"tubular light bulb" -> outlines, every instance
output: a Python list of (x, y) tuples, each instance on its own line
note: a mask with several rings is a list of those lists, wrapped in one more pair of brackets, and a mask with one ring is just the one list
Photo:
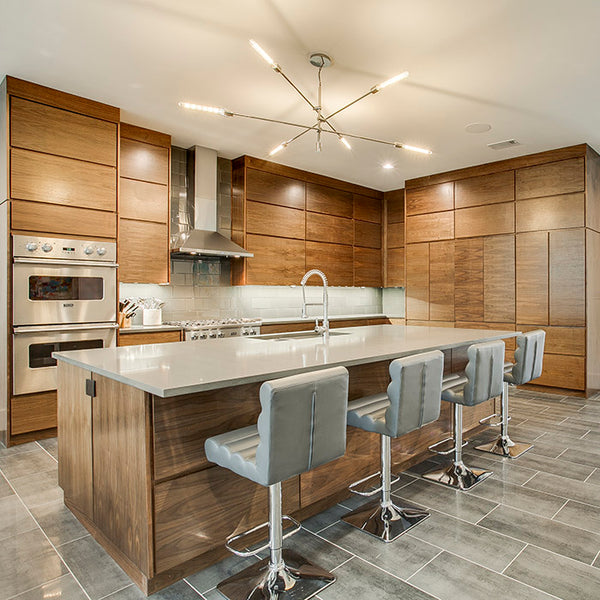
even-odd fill
[(408, 71), (405, 71), (375, 86), (374, 90), (378, 91), (408, 77), (409, 75)]
[(282, 143), (275, 148), (269, 152), (269, 156), (272, 156), (276, 154), (282, 150), (287, 147), (287, 143)]
[(220, 115), (225, 116), (226, 112), (224, 108), (193, 104), (194, 103), (183, 102), (179, 102), (178, 105), (183, 108), (191, 110), (201, 111)]
[(417, 147), (405, 144), (397, 144), (397, 147), (407, 150), (423, 154), (429, 155), (433, 154), (431, 153), (433, 152), (427, 149)]
[(255, 40), (251, 39), (248, 41), (253, 48), (266, 62), (272, 66), (275, 66), (275, 62), (269, 55)]
[(351, 146), (350, 144), (345, 137), (341, 136), (339, 136), (339, 139), (342, 144), (349, 150), (351, 150)]
[(385, 163), (381, 166), (385, 169), (392, 169), (394, 168), (393, 164), (389, 163)]

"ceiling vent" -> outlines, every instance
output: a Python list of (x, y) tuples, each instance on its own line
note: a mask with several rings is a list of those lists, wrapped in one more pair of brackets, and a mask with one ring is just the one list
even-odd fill
[(507, 140), (488, 144), (487, 146), (491, 149), (496, 150), (502, 150), (507, 148), (517, 146), (522, 144), (514, 139), (509, 139), (511, 140)]

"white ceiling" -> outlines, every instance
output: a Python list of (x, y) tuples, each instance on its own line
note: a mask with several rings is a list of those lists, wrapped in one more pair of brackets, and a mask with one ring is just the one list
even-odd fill
[[(347, 132), (430, 148), (434, 155), (424, 156), (368, 142), (353, 141), (349, 152), (332, 136), (325, 137), (321, 154), (314, 151), (314, 134), (309, 134), (276, 156), (277, 162), (384, 190), (401, 188), (405, 179), (588, 141), (600, 150), (600, 54), (597, 49), (600, 14), (600, 0), (52, 0), (0, 0), (0, 75), (8, 74), (121, 107), (122, 120), (173, 134), (173, 144), (186, 147), (195, 144), (215, 148), (221, 156), (231, 158), (244, 154), (267, 158), (269, 150), (298, 131), (286, 126), (184, 111), (176, 105), (181, 100), (216, 106), (243, 113), (312, 124), (311, 110), (294, 92), (249, 46), (248, 38), (256, 38), (312, 100), (316, 100), (316, 70), (306, 61), (310, 52), (323, 51), (334, 57), (335, 66), (323, 71), (325, 111), (331, 112), (399, 71), (410, 70), (410, 78), (364, 100), (333, 120), (338, 128)], [(523, 145), (501, 151), (489, 150), (485, 144), (514, 137)], [(463, 128), (471, 122), (491, 123), (492, 131), (481, 134), (467, 134)], [(383, 162), (393, 162), (395, 170), (382, 170)]]

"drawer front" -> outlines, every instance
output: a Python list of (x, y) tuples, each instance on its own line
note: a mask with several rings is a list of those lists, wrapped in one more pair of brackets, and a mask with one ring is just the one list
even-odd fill
[(165, 331), (163, 332), (124, 333), (119, 333), (119, 337), (118, 346), (127, 346), (149, 344), (166, 343), (177, 342), (181, 341), (181, 331)]
[(17, 397), (13, 397), (10, 404), (11, 424), (11, 434), (15, 435), (57, 427), (57, 395), (56, 391), (40, 393)]

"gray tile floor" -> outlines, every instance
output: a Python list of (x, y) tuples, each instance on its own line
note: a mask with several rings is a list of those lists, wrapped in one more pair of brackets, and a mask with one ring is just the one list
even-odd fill
[[(393, 489), (398, 505), (405, 501), (429, 508), (431, 517), (391, 544), (385, 544), (340, 522), (340, 516), (363, 502), (353, 497), (304, 522), (302, 531), (288, 541), (289, 546), (337, 574), (337, 582), (319, 594), (322, 600), (346, 599), (351, 594), (358, 598), (425, 600), (481, 600), (501, 596), (517, 600), (597, 600), (600, 596), (600, 395), (588, 399), (520, 391), (511, 392), (511, 436), (516, 440), (535, 441), (535, 448), (517, 460), (509, 460), (474, 450), (477, 441), (489, 440), (495, 431), (484, 432), (464, 450), (467, 464), (492, 470), (495, 474), (467, 494), (420, 479), (420, 474), (436, 466), (437, 456), (405, 472)], [(64, 506), (57, 482), (56, 439), (0, 450), (0, 599), (39, 600), (45, 598), (76, 600), (135, 600), (145, 597)], [(215, 587), (220, 580), (256, 560), (231, 557), (153, 596), (157, 600), (223, 599)]]

